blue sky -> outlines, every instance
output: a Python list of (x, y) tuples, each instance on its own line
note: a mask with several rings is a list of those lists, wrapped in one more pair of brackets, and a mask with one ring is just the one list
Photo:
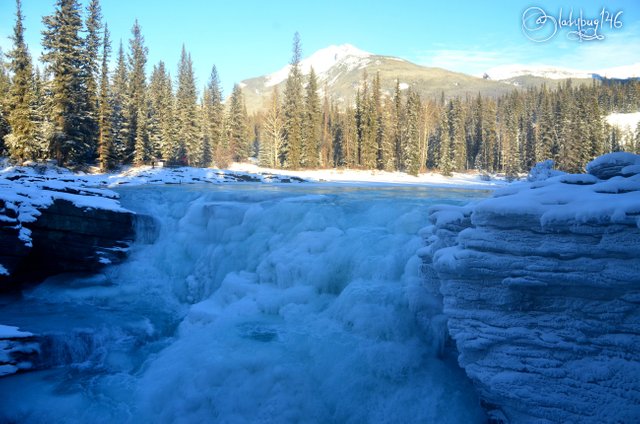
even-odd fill
[[(212, 65), (216, 65), (221, 77), (225, 93), (229, 93), (233, 84), (244, 79), (276, 71), (290, 60), (292, 35), (296, 31), (300, 31), (304, 57), (327, 45), (349, 43), (372, 53), (397, 56), (423, 65), (434, 66), (475, 74), (493, 66), (513, 63), (554, 65), (586, 70), (594, 70), (640, 62), (640, 1), (523, 1), (481, 2), (437, 1), (346, 1), (326, 0), (318, 2), (264, 0), (260, 1), (144, 0), (102, 0), (103, 14), (110, 27), (115, 52), (121, 38), (126, 46), (134, 19), (139, 19), (149, 52), (149, 67), (162, 59), (175, 74), (182, 44), (191, 52), (199, 85), (205, 85)], [(525, 37), (521, 28), (523, 12), (530, 7), (539, 8), (557, 19), (561, 7), (565, 19), (572, 8), (575, 16), (582, 10), (585, 18), (597, 18), (603, 7), (613, 14), (620, 11), (621, 29), (604, 28), (600, 33), (606, 37), (598, 41), (578, 41), (567, 38), (568, 28), (560, 28), (555, 37), (546, 42), (536, 43)], [(53, 12), (55, 0), (23, 0), (27, 41), (33, 55), (38, 57), (41, 51), (40, 46), (41, 17)], [(11, 47), (10, 35), (14, 24), (15, 4), (13, 0), (0, 0), (0, 45), (6, 53)]]

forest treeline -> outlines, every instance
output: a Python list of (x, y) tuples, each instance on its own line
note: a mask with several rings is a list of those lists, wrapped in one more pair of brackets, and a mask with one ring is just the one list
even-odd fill
[(115, 69), (109, 69), (113, 52), (108, 27), (103, 19), (99, 0), (91, 0), (84, 11), (77, 0), (57, 0), (53, 14), (44, 17), (42, 70), (34, 65), (25, 41), (21, 1), (16, 0), (16, 19), (12, 39), (14, 48), (4, 57), (0, 51), (0, 150), (17, 162), (55, 159), (59, 165), (77, 168), (95, 164), (108, 171), (124, 164), (144, 165), (160, 159), (170, 164), (222, 168), (254, 156), (262, 166), (292, 169), (339, 167), (401, 171), (413, 174), (432, 168), (444, 174), (471, 169), (504, 173), (511, 178), (540, 161), (553, 158), (560, 169), (578, 173), (589, 160), (604, 153), (619, 150), (640, 151), (640, 127), (626, 132), (606, 124), (605, 117), (608, 113), (640, 111), (640, 82), (607, 80), (575, 85), (569, 80), (553, 88), (517, 89), (500, 98), (480, 97), (424, 99), (398, 82), (390, 93), (381, 88), (380, 76), (363, 74), (352, 105), (336, 101), (320, 83), (313, 69), (305, 76), (300, 69), (301, 52), (299, 35), (295, 33), (290, 71), (282, 93), (275, 87), (262, 112), (248, 117), (240, 84), (224, 99), (215, 65), (202, 92), (197, 89), (192, 59), (184, 46), (174, 79), (164, 61), (154, 65), (150, 76), (146, 76), (147, 49), (140, 25), (136, 20), (126, 47), (120, 42), (115, 53)]

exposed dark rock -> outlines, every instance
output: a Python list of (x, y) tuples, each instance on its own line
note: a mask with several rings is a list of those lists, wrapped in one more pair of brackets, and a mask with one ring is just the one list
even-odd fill
[[(121, 262), (126, 256), (128, 248), (135, 237), (135, 214), (131, 212), (77, 206), (70, 201), (56, 198), (49, 207), (41, 209), (36, 221), (23, 223), (3, 221), (4, 226), (0, 226), (0, 259), (11, 276), (4, 276), (3, 287), (11, 289), (18, 283), (36, 281), (61, 272), (94, 272), (108, 264)], [(30, 233), (30, 243), (20, 239), (20, 233), (26, 230)]]

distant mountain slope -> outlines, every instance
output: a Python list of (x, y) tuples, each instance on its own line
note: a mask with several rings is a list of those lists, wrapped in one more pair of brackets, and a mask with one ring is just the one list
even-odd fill
[(485, 74), (491, 79), (500, 81), (509, 80), (524, 76), (529, 76), (552, 80), (575, 79), (602, 79), (606, 78), (613, 79), (623, 79), (636, 78), (640, 77), (640, 63), (629, 65), (589, 71), (578, 70), (569, 68), (543, 65), (523, 65), (517, 64), (500, 66), (489, 69)]
[[(312, 66), (319, 78), (319, 87), (324, 90), (335, 100), (343, 104), (353, 104), (357, 90), (366, 71), (370, 79), (379, 71), (383, 91), (388, 95), (393, 93), (398, 78), (402, 90), (410, 88), (416, 91), (424, 98), (439, 98), (443, 92), (446, 98), (469, 95), (498, 96), (507, 93), (515, 88), (528, 88), (545, 84), (552, 87), (569, 78), (578, 82), (589, 82), (593, 79), (636, 77), (640, 75), (640, 64), (593, 72), (578, 71), (566, 68), (530, 65), (512, 65), (499, 67), (488, 70), (482, 77), (474, 76), (433, 67), (424, 67), (396, 57), (377, 55), (361, 50), (349, 44), (337, 46), (333, 45), (317, 51), (300, 63), (303, 75), (308, 75)], [(262, 109), (276, 85), (282, 94), (290, 68), (290, 64), (271, 74), (244, 80), (241, 84), (249, 113)]]
[[(503, 82), (484, 79), (439, 68), (424, 67), (396, 57), (376, 55), (360, 50), (350, 45), (331, 46), (320, 50), (300, 62), (303, 74), (308, 75), (311, 65), (318, 76), (320, 89), (324, 89), (325, 85), (330, 96), (342, 104), (354, 102), (357, 87), (361, 83), (365, 70), (371, 78), (379, 71), (383, 91), (389, 94), (393, 93), (397, 79), (399, 79), (401, 89), (405, 90), (410, 87), (415, 90), (424, 98), (437, 98), (444, 92), (446, 97), (483, 94), (484, 95), (497, 95), (512, 91), (513, 85)], [(266, 101), (276, 84), (282, 94), (289, 71), (290, 64), (274, 73), (242, 81), (241, 86), (244, 92), (248, 111), (251, 113), (264, 107)]]

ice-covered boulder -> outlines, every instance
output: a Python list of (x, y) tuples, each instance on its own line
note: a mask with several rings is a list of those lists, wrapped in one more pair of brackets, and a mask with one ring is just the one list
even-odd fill
[(17, 327), (4, 325), (0, 324), (0, 377), (12, 374), (22, 370), (27, 370), (33, 368), (33, 360), (37, 355), (40, 348), (33, 334), (28, 332), (20, 331)]
[(588, 173), (595, 176), (600, 179), (608, 179), (617, 176), (629, 176), (640, 173), (638, 166), (640, 166), (640, 156), (629, 152), (614, 152), (599, 157), (588, 164), (586, 168)]
[(640, 174), (620, 171), (640, 162), (640, 155), (615, 153), (597, 159), (588, 166), (590, 175), (561, 175), (529, 183), (517, 183), (476, 204), (457, 209), (453, 207), (435, 208), (430, 213), (431, 226), (422, 231), (428, 245), (419, 252), (423, 258), (429, 281), (442, 296), (444, 314), (448, 317), (448, 329), (458, 348), (460, 364), (474, 383), (486, 407), (498, 422), (572, 422), (577, 423), (640, 422), (640, 262)]

